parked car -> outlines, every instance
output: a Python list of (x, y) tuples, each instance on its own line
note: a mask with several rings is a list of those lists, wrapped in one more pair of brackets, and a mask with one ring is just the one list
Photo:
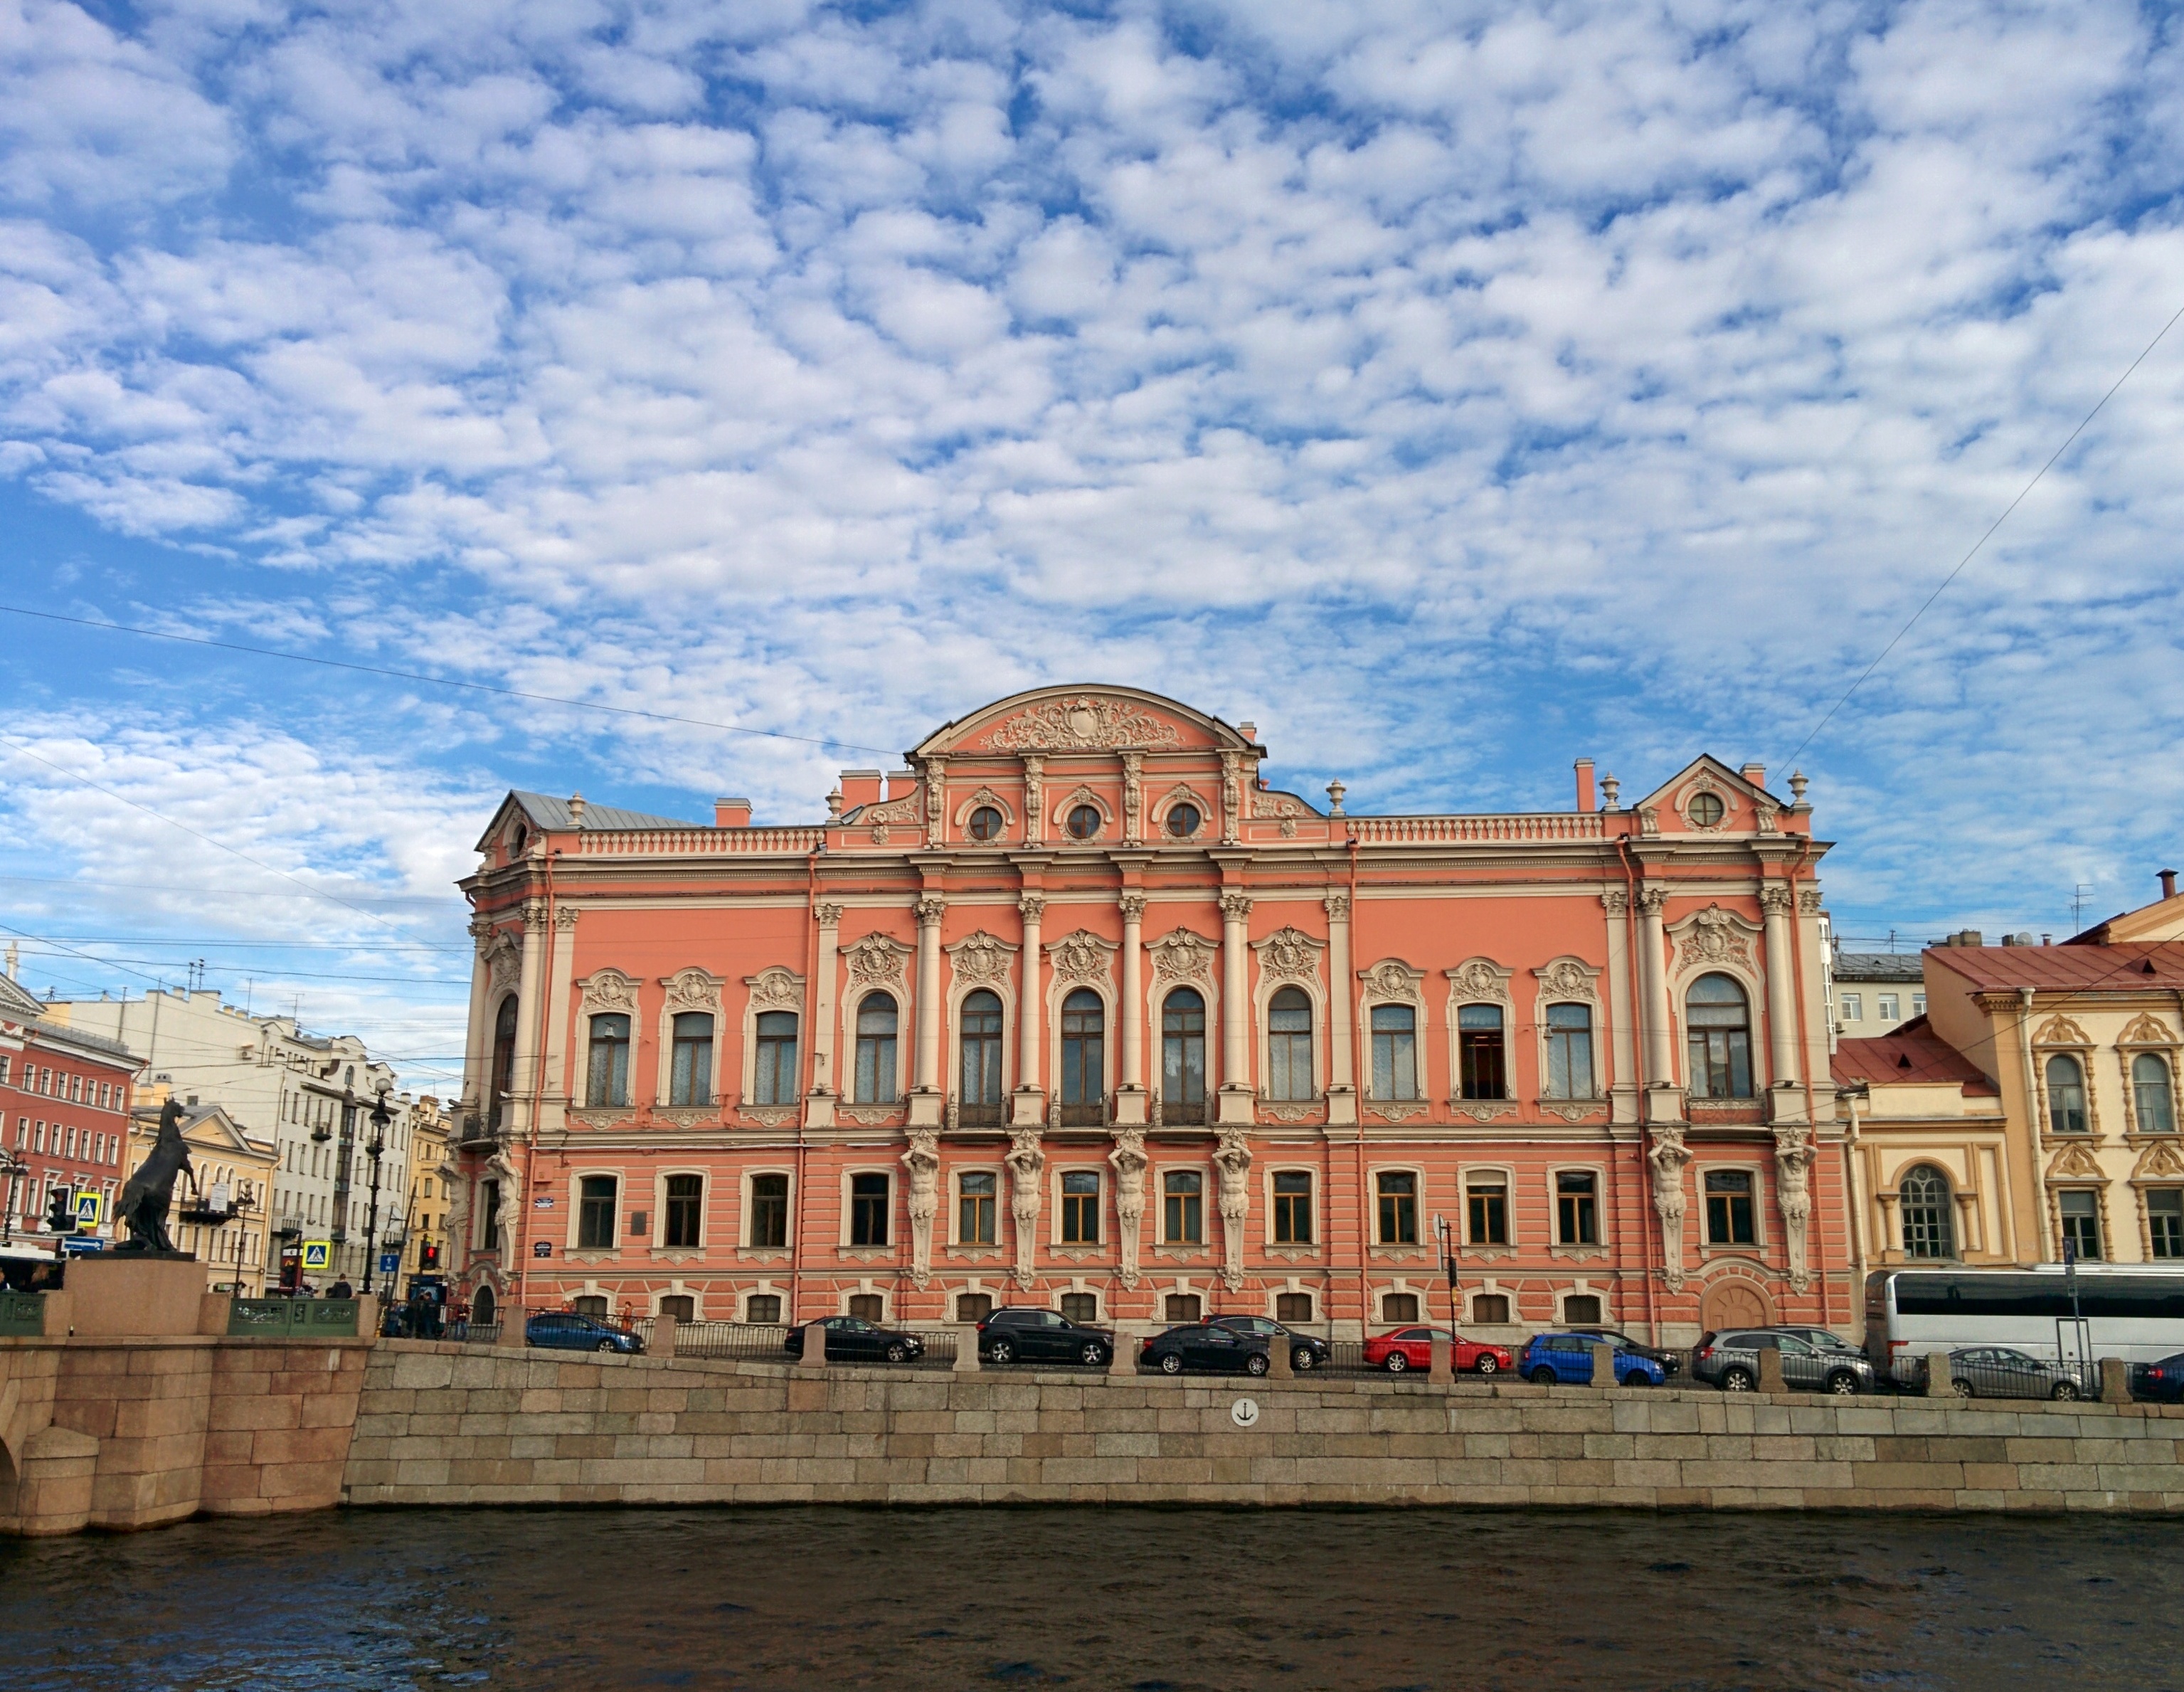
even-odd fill
[(1641, 1342), (1622, 1331), (1606, 1326), (1581, 1326), (1570, 1328), (1569, 1332), (1611, 1343), (1618, 1348), (1650, 1359), (1660, 1366), (1666, 1376), (1674, 1376), (1683, 1370), (1683, 1357), (1680, 1352)]
[(1496, 1375), (1513, 1367), (1513, 1354), (1501, 1346), (1473, 1341), (1449, 1330), (1422, 1326), (1405, 1328), (1368, 1338), (1363, 1345), (1364, 1364), (1398, 1374), (1412, 1371), (1424, 1371), (1430, 1368), (1430, 1345), (1435, 1338), (1452, 1343), (1451, 1367), (1455, 1372), (1475, 1372), (1484, 1376)]
[(642, 1337), (592, 1316), (572, 1312), (543, 1312), (527, 1317), (525, 1328), (526, 1343), (531, 1347), (635, 1354), (645, 1350)]
[[(1591, 1332), (1558, 1332), (1537, 1335), (1526, 1344), (1516, 1365), (1522, 1377), (1538, 1384), (1591, 1384), (1593, 1368), (1592, 1348), (1601, 1341)], [(1618, 1345), (1613, 1353), (1613, 1372), (1616, 1383), (1628, 1388), (1665, 1385), (1667, 1373), (1659, 1362)]]
[(1786, 1329), (1772, 1328), (1708, 1332), (1693, 1353), (1693, 1379), (1733, 1393), (1754, 1391), (1758, 1384), (1760, 1352), (1774, 1349), (1779, 1354), (1786, 1388), (1847, 1395), (1877, 1390), (1877, 1380), (1870, 1360), (1847, 1348), (1822, 1349)]
[(1203, 1321), (1177, 1326), (1147, 1338), (1141, 1347), (1139, 1364), (1170, 1375), (1205, 1371), (1265, 1376), (1270, 1369), (1269, 1337), (1241, 1332), (1219, 1322)]
[(2184, 1402), (2184, 1352), (2152, 1362), (2131, 1365), (2129, 1381), (2131, 1394), (2135, 1400), (2154, 1402)]
[[(857, 1317), (839, 1315), (822, 1320), (826, 1333), (825, 1355), (827, 1362), (878, 1361), (903, 1364), (923, 1355), (925, 1342), (916, 1334), (884, 1328)], [(784, 1349), (792, 1356), (801, 1358), (805, 1350), (805, 1326), (790, 1329), (784, 1341)]]
[[(2031, 1398), (2074, 1400), (2084, 1397), (2084, 1389), (2074, 1370), (2064, 1364), (2041, 1359), (2014, 1348), (1988, 1346), (1953, 1349), (1948, 1354), (1952, 1389), (1958, 1398)], [(1922, 1387), (1927, 1377), (1923, 1360), (1919, 1370)]]
[(1296, 1332), (1268, 1318), (1245, 1315), (1220, 1315), (1211, 1319), (1214, 1325), (1228, 1327), (1239, 1333), (1264, 1337), (1270, 1347), (1280, 1340), (1286, 1340), (1290, 1349), (1291, 1366), (1295, 1372), (1304, 1373), (1327, 1366), (1332, 1351), (1327, 1342), (1317, 1337)]
[(1104, 1366), (1113, 1355), (1115, 1342), (1112, 1331), (1075, 1323), (1055, 1310), (1045, 1308), (1006, 1308), (993, 1310), (977, 1325), (979, 1359), (994, 1363), (1055, 1361), (1093, 1367)]

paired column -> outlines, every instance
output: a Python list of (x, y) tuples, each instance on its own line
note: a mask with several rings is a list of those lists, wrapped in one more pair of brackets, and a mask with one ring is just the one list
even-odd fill
[(1123, 924), (1121, 1008), (1119, 1017), (1121, 1037), (1121, 1086), (1141, 1090), (1145, 1085), (1143, 1041), (1142, 924), (1146, 900), (1141, 893), (1124, 893), (1119, 902)]
[(1221, 1121), (1250, 1120), (1251, 1068), (1249, 1048), (1248, 919), (1253, 902), (1248, 896), (1234, 891), (1222, 894), (1223, 941)]
[(1018, 907), (1022, 920), (1022, 957), (1020, 1002), (1018, 1011), (1020, 1037), (1018, 1090), (1028, 1092), (1039, 1089), (1043, 1032), (1043, 995), (1041, 991), (1042, 919), (1046, 901), (1043, 895), (1027, 892), (1019, 896)]
[[(561, 1129), (569, 1097), (567, 1045), (570, 1026), (570, 1005), (573, 980), (574, 932), (581, 911), (565, 903), (555, 909), (547, 979), (547, 1025), (544, 1045), (545, 1082), (541, 1101), (542, 1128), (549, 1131)], [(633, 1021), (632, 1039), (639, 1034)]]
[(939, 934), (946, 902), (937, 896), (920, 897), (914, 908), (918, 920), (916, 1034), (915, 1087), (921, 1092), (933, 1092), (939, 1090), (942, 1016)]
[(543, 999), (549, 930), (543, 899), (526, 899), (522, 905), (523, 937), (520, 966), (517, 1035), (510, 1086), (511, 1095), (503, 1121), (518, 1132), (529, 1128), (531, 1100), (542, 1071), (545, 1023)]
[(493, 1008), (490, 1002), (491, 972), (487, 951), (494, 933), (494, 924), (482, 916), (472, 918), (468, 928), (476, 945), (469, 1006), (462, 1098), (483, 1120), (491, 1108), (487, 1095), (490, 1082), (488, 1069), (490, 1060), (490, 1020)]
[(1652, 1088), (1674, 1086), (1671, 1023), (1669, 1010), (1663, 920), (1666, 892), (1658, 887), (1646, 887), (1640, 891), (1641, 975), (1646, 1000), (1645, 1013), (1648, 1086)]
[(1357, 1121), (1354, 1062), (1354, 979), (1351, 934), (1351, 898), (1347, 891), (1333, 891), (1323, 902), (1329, 920), (1329, 951), (1330, 977), (1330, 1018), (1329, 1099), (1329, 1124)]
[(1791, 891), (1786, 885), (1771, 884), (1761, 887), (1760, 898), (1763, 916), (1771, 1080), (1775, 1087), (1790, 1087), (1798, 1081), (1795, 1001), (1796, 980), (1791, 938)]
[(835, 1092), (835, 1060), (833, 1036), (837, 1031), (836, 991), (838, 966), (839, 927), (844, 907), (838, 902), (816, 903), (814, 907), (818, 930), (814, 980), (807, 985), (808, 1025), (806, 1034), (812, 1056), (811, 1091), (825, 1096)]

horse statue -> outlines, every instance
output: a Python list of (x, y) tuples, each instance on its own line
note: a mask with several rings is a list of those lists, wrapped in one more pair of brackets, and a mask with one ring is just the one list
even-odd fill
[(196, 1176), (188, 1147), (180, 1129), (184, 1107), (171, 1097), (163, 1107), (157, 1137), (152, 1151), (124, 1186), (116, 1206), (116, 1220), (127, 1225), (131, 1238), (115, 1248), (117, 1253), (178, 1254), (165, 1226), (174, 1187), (179, 1174), (187, 1171), (194, 1185)]

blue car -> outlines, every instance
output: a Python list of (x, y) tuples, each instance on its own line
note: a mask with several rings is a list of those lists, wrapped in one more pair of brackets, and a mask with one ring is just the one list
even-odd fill
[(590, 1316), (571, 1312), (549, 1312), (530, 1315), (526, 1323), (526, 1343), (532, 1347), (632, 1354), (643, 1353), (644, 1348), (641, 1337)]
[[(1519, 1376), (1539, 1384), (1591, 1384), (1593, 1365), (1592, 1346), (1602, 1342), (1597, 1335), (1574, 1333), (1552, 1333), (1536, 1336), (1525, 1346), (1517, 1362)], [(1658, 1362), (1620, 1347), (1613, 1352), (1613, 1372), (1617, 1383), (1628, 1388), (1664, 1385), (1666, 1376)]]

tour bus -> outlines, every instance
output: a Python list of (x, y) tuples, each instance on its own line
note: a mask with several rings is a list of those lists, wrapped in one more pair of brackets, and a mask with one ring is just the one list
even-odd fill
[(2006, 1346), (2061, 1363), (2087, 1365), (2102, 1357), (2150, 1362), (2184, 1351), (2184, 1270), (2153, 1266), (2081, 1264), (2073, 1273), (2062, 1265), (2042, 1265), (2022, 1270), (1910, 1267), (1872, 1273), (1867, 1278), (1865, 1349), (1876, 1367), (1887, 1371), (1897, 1359), (1973, 1346)]

